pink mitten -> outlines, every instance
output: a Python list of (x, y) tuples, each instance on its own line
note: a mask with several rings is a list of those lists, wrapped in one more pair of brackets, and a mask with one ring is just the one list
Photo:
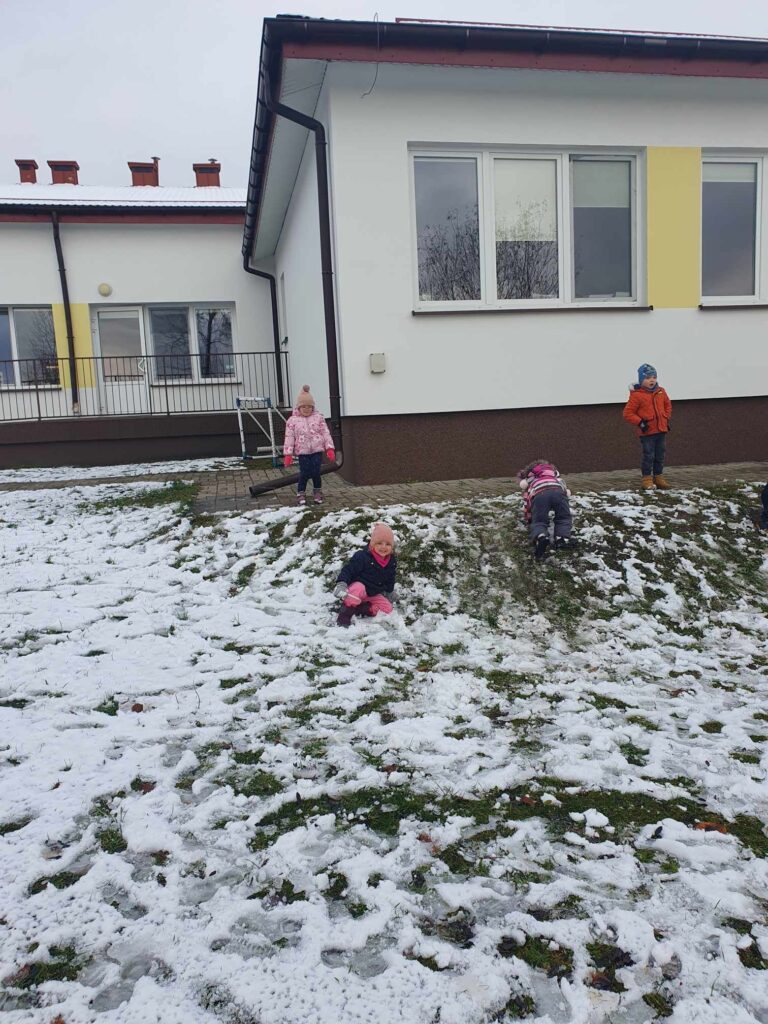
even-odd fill
[(293, 463), (293, 455), (284, 455), (283, 461), (284, 467), (290, 467)]
[(325, 453), (330, 462), (335, 460), (335, 450), (332, 448), (328, 448)]

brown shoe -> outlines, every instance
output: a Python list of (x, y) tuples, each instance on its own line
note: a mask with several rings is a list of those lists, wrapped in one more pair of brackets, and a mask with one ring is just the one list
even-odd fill
[(662, 489), (669, 489), (670, 485), (665, 479), (663, 475), (659, 474), (654, 477), (653, 480), (657, 488)]
[(654, 478), (650, 476), (643, 476), (641, 483), (642, 489), (645, 490), (652, 489), (654, 486)]

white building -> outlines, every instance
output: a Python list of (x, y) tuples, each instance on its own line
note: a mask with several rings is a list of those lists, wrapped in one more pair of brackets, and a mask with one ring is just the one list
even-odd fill
[[(647, 34), (405, 23), (359, 23), (290, 17), (265, 20), (244, 251), (254, 265), (274, 272), (278, 285), (282, 336), (288, 336), (292, 381), (307, 381), (343, 430), (344, 473), (357, 482), (506, 474), (541, 453), (568, 471), (634, 466), (638, 447), (620, 413), (639, 364), (652, 362), (675, 404), (670, 464), (766, 458), (768, 385), (768, 41)], [(317, 123), (327, 134), (327, 187), (317, 179)], [(338, 391), (332, 365), (329, 378), (326, 352), (338, 357)]]
[(181, 188), (159, 186), (157, 162), (131, 165), (134, 185), (108, 188), (77, 183), (77, 163), (51, 160), (52, 184), (37, 183), (34, 160), (19, 160), (22, 182), (0, 187), (0, 459), (4, 464), (99, 463), (239, 451), (236, 420), (233, 411), (235, 394), (258, 394), (281, 400), (269, 284), (244, 272), (240, 253), (245, 199), (244, 189), (220, 187), (217, 163), (195, 165), (197, 186)]

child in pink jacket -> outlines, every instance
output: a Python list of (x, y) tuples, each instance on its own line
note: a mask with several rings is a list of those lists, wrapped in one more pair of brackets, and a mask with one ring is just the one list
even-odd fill
[(335, 459), (334, 444), (324, 417), (315, 407), (314, 399), (310, 392), (309, 385), (304, 385), (297, 399), (294, 409), (286, 424), (284, 444), (284, 465), (289, 468), (297, 455), (299, 466), (299, 479), (297, 489), (297, 503), (301, 506), (306, 504), (306, 489), (308, 480), (312, 478), (314, 503), (321, 504), (323, 500), (320, 470), (323, 450), (331, 462)]

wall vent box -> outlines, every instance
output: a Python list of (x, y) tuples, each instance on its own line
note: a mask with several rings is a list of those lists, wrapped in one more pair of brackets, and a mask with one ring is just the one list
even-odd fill
[(371, 353), (369, 356), (370, 369), (371, 373), (377, 374), (378, 373), (384, 373), (386, 370), (386, 362), (385, 353)]

